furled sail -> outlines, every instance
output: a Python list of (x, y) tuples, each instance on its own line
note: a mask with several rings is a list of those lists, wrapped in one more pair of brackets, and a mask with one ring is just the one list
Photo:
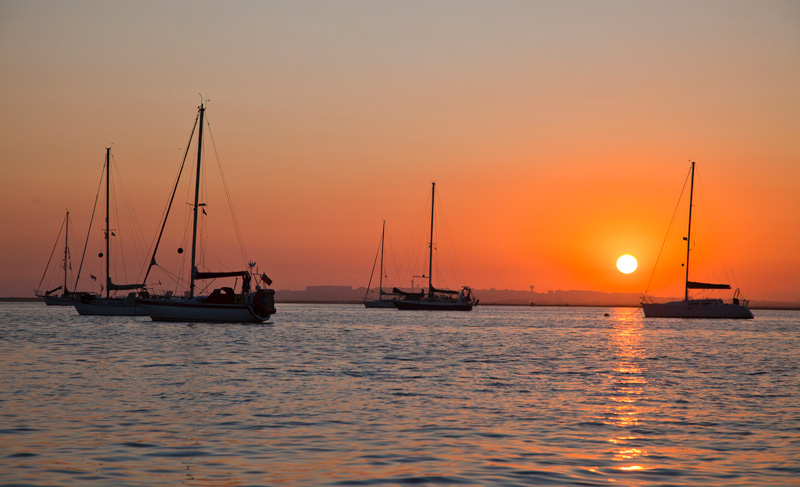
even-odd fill
[(689, 289), (731, 289), (730, 284), (717, 284), (687, 281), (685, 286)]
[(438, 289), (431, 286), (431, 288), (432, 292), (446, 294), (458, 295), (460, 291), (446, 290)]
[(212, 279), (228, 277), (243, 277), (250, 274), (246, 271), (232, 271), (230, 272), (196, 272), (194, 277), (197, 279)]
[(141, 289), (145, 286), (142, 284), (114, 284), (109, 277), (107, 280), (107, 287), (109, 291), (118, 290), (136, 290)]
[(398, 295), (406, 297), (409, 299), (420, 299), (424, 296), (424, 292), (406, 292), (401, 290), (401, 289), (394, 287), (392, 293)]

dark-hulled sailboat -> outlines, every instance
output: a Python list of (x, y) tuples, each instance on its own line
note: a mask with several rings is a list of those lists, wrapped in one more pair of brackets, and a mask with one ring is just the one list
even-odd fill
[(718, 284), (689, 281), (691, 240), (691, 228), (693, 197), (695, 162), (691, 162), (691, 177), (689, 207), (689, 215), (687, 235), (685, 239), (687, 243), (686, 252), (684, 294), (684, 300), (661, 303), (650, 302), (646, 296), (642, 303), (642, 307), (646, 317), (679, 318), (713, 318), (750, 319), (754, 317), (748, 306), (748, 301), (742, 298), (739, 289), (735, 291), (731, 302), (725, 302), (721, 299), (690, 299), (689, 290), (716, 290), (731, 289), (730, 284)]
[(473, 295), (470, 287), (465, 286), (459, 291), (434, 288), (433, 282), (433, 245), (435, 194), (435, 181), (432, 185), (430, 231), (428, 267), (428, 273), (426, 277), (428, 282), (427, 292), (423, 291), (419, 293), (408, 293), (396, 288), (392, 291), (401, 298), (393, 300), (394, 305), (399, 309), (404, 310), (471, 311), (478, 301)]

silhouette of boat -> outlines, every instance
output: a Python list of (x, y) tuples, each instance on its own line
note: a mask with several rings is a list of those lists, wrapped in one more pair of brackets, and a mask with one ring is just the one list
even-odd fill
[(398, 295), (394, 292), (385, 292), (382, 286), (382, 282), (384, 274), (384, 254), (385, 232), (385, 222), (383, 220), (381, 236), (379, 247), (379, 276), (378, 299), (370, 300), (367, 299), (370, 292), (372, 279), (374, 276), (375, 265), (373, 265), (373, 270), (369, 280), (364, 300), (364, 306), (367, 308), (395, 308), (394, 302), (397, 298)]
[(732, 300), (728, 303), (720, 299), (690, 299), (689, 290), (714, 290), (731, 289), (730, 284), (718, 284), (689, 281), (691, 240), (691, 226), (695, 162), (691, 162), (691, 177), (689, 208), (689, 215), (687, 235), (684, 239), (687, 243), (686, 250), (684, 293), (684, 300), (661, 303), (649, 302), (646, 294), (641, 304), (646, 317), (679, 318), (716, 318), (749, 319), (754, 317), (748, 306), (748, 301), (742, 298), (739, 288), (735, 291)]
[(106, 148), (106, 152), (104, 169), (106, 174), (106, 193), (105, 208), (106, 212), (105, 245), (105, 272), (106, 276), (105, 291), (105, 297), (92, 293), (82, 293), (79, 299), (72, 303), (80, 315), (121, 316), (146, 316), (146, 311), (136, 304), (136, 293), (131, 293), (126, 296), (119, 297), (110, 295), (112, 291), (136, 290), (140, 291), (144, 288), (144, 284), (116, 284), (112, 282), (110, 271), (110, 239), (113, 233), (110, 227), (111, 216), (109, 207), (110, 193), (111, 165), (110, 148)]
[[(154, 321), (238, 323), (247, 322), (260, 323), (270, 318), (276, 311), (274, 305), (274, 289), (262, 289), (258, 283), (255, 290), (251, 290), (251, 283), (254, 277), (257, 284), (259, 279), (268, 286), (273, 282), (264, 274), (259, 275), (251, 271), (256, 263), (250, 262), (248, 270), (227, 272), (200, 272), (196, 266), (197, 256), (198, 214), (205, 211), (199, 202), (204, 118), (205, 108), (201, 102), (195, 126), (198, 130), (197, 145), (197, 163), (194, 194), (190, 278), (188, 290), (185, 296), (174, 296), (170, 294), (140, 298), (136, 301)], [(208, 295), (196, 296), (196, 281), (231, 277), (242, 278), (241, 292), (236, 293), (232, 287), (222, 287), (214, 290)], [(148, 270), (155, 264), (155, 257), (180, 177), (179, 172), (170, 200)]]
[(472, 294), (471, 288), (465, 286), (459, 291), (435, 288), (433, 284), (433, 242), (435, 195), (435, 181), (432, 185), (430, 231), (428, 266), (428, 275), (424, 276), (428, 282), (427, 292), (409, 293), (394, 287), (393, 291), (400, 298), (393, 300), (394, 305), (400, 310), (434, 310), (471, 311), (478, 301)]
[[(61, 230), (57, 238), (41, 280), (35, 292), (36, 296), (42, 298), (47, 305), (52, 306), (71, 306), (86, 293), (72, 292), (68, 291), (68, 272), (71, 268), (71, 255), (69, 247), (69, 224), (70, 220), (69, 211), (67, 211), (61, 227), (64, 231), (64, 252), (62, 264), (63, 272), (63, 283), (57, 287), (43, 292), (41, 290), (42, 284), (47, 276), (49, 267), (61, 236)], [(60, 290), (62, 294), (55, 294)]]

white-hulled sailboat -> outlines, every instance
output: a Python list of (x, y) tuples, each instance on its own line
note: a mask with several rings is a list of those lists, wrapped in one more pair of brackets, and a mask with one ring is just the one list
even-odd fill
[(685, 239), (687, 243), (685, 269), (684, 300), (661, 303), (649, 302), (647, 295), (641, 304), (646, 317), (679, 318), (715, 318), (750, 319), (754, 317), (748, 306), (748, 301), (742, 298), (739, 289), (735, 291), (731, 302), (727, 303), (720, 299), (690, 299), (689, 290), (712, 290), (731, 289), (730, 284), (718, 284), (689, 281), (689, 270), (691, 243), (691, 227), (695, 163), (691, 162), (691, 177), (689, 207), (689, 215), (687, 235)]
[(132, 292), (125, 296), (112, 296), (111, 291), (140, 291), (144, 288), (144, 284), (113, 284), (110, 273), (110, 239), (113, 233), (110, 227), (110, 193), (111, 165), (110, 148), (106, 148), (105, 163), (104, 169), (106, 174), (106, 194), (105, 209), (106, 213), (105, 244), (105, 273), (106, 277), (105, 290), (105, 296), (95, 294), (83, 293), (73, 304), (80, 315), (119, 316), (146, 316), (146, 311), (136, 304), (136, 293)]
[(393, 292), (398, 295), (399, 299), (392, 300), (397, 309), (406, 310), (471, 311), (478, 301), (472, 294), (471, 289), (464, 285), (460, 291), (438, 289), (433, 286), (433, 241), (435, 197), (435, 181), (432, 185), (430, 231), (428, 269), (428, 275), (421, 277), (426, 277), (428, 282), (427, 292), (413, 293), (406, 293), (399, 289), (394, 288)]
[[(196, 121), (196, 128), (198, 128), (196, 175), (194, 193), (191, 261), (189, 285), (186, 295), (178, 297), (170, 295), (147, 297), (140, 298), (137, 302), (154, 321), (237, 323), (247, 322), (260, 323), (270, 318), (276, 311), (274, 305), (274, 290), (261, 288), (258, 283), (253, 291), (250, 284), (254, 277), (269, 286), (272, 281), (264, 274), (258, 275), (252, 272), (253, 262), (248, 270), (229, 272), (200, 272), (197, 267), (197, 249), (198, 217), (203, 205), (199, 201), (205, 106), (201, 103)], [(196, 295), (196, 280), (241, 277), (242, 281), (241, 291), (237, 293), (232, 287), (221, 287), (206, 295)], [(180, 177), (179, 173), (151, 260), (150, 266), (155, 265), (155, 257)]]
[[(61, 231), (60, 231), (44, 273), (35, 293), (36, 297), (41, 297), (48, 306), (72, 306), (84, 293), (70, 292), (68, 286), (68, 272), (71, 268), (71, 255), (69, 247), (69, 226), (70, 218), (68, 210), (62, 224), (62, 228), (64, 231), (64, 252), (62, 264), (63, 272), (63, 282), (57, 287), (53, 289), (42, 291), (41, 288), (47, 275), (50, 264), (61, 236)], [(55, 294), (60, 290), (62, 294)]]

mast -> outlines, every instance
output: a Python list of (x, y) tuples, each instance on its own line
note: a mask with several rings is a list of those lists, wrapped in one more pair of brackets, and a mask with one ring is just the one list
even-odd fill
[(197, 149), (196, 180), (194, 201), (193, 229), (191, 263), (191, 270), (189, 294), (190, 298), (194, 297), (195, 280), (196, 272), (196, 252), (197, 230), (199, 198), (201, 167), (202, 141), (204, 117), (204, 106), (201, 101), (199, 109), (199, 128)]
[(433, 293), (432, 274), (433, 263), (433, 238), (434, 224), (435, 190), (435, 182), (433, 182), (432, 185), (431, 213), (430, 239), (429, 246), (429, 288), (428, 293), (430, 297)]
[(67, 283), (68, 261), (68, 240), (69, 218), (69, 211), (67, 210), (65, 221), (65, 238), (64, 261), (64, 285), (62, 295), (67, 295), (68, 293)]
[(693, 194), (694, 174), (695, 162), (692, 160), (691, 173), (690, 196), (689, 205), (689, 209), (688, 230), (686, 240), (687, 240), (686, 261), (685, 284), (685, 295), (684, 300), (688, 302), (689, 296), (688, 288), (689, 276), (689, 261), (691, 242), (691, 220), (692, 216)]
[(106, 229), (105, 233), (106, 245), (106, 297), (110, 298), (110, 286), (111, 282), (110, 275), (110, 257), (109, 253), (110, 245), (110, 219), (109, 204), (110, 196), (109, 192), (110, 186), (110, 147), (106, 147)]
[(380, 265), (379, 289), (379, 299), (382, 299), (383, 292), (382, 288), (383, 266), (384, 260), (385, 224), (385, 220), (383, 220), (382, 225), (381, 247), (380, 252), (381, 252)]

